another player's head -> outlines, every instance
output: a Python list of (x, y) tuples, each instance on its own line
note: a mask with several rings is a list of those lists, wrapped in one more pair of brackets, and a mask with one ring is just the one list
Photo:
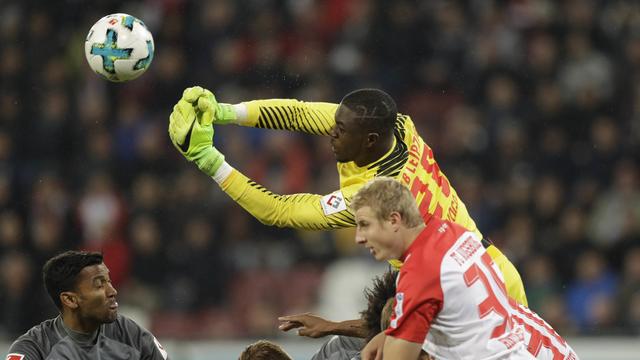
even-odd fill
[(336, 123), (331, 133), (332, 138), (331, 142), (335, 156), (338, 162), (356, 161), (365, 158), (375, 146), (386, 143), (380, 140), (387, 139), (392, 136), (397, 114), (397, 108), (394, 100), (386, 92), (376, 89), (360, 89), (347, 94), (342, 100), (335, 114)]
[(240, 355), (239, 360), (292, 360), (292, 358), (278, 345), (272, 342), (265, 340), (260, 340), (246, 347), (244, 351)]
[[(365, 296), (368, 302), (368, 308), (360, 314), (365, 321), (369, 331), (366, 341), (367, 343), (376, 335), (382, 331), (385, 331), (389, 326), (394, 309), (395, 301), (396, 283), (398, 272), (391, 270), (374, 279), (372, 287), (365, 289)], [(418, 360), (433, 360), (433, 358), (423, 350), (420, 354)]]
[(415, 200), (407, 187), (390, 177), (377, 177), (361, 188), (354, 196), (351, 203), (351, 207), (355, 213), (356, 227), (356, 242), (368, 248), (377, 261), (383, 260), (398, 259), (404, 252), (407, 240), (406, 235), (402, 230), (412, 229), (425, 223), (417, 207)]
[(372, 286), (366, 288), (364, 292), (367, 303), (367, 309), (361, 312), (361, 318), (365, 321), (368, 331), (367, 338), (367, 342), (371, 340), (374, 336), (388, 327), (389, 320), (391, 313), (390, 313), (392, 306), (387, 307), (388, 302), (393, 303), (396, 290), (396, 285), (397, 271), (388, 271), (382, 275), (374, 278)]
[(82, 322), (82, 326), (88, 328), (94, 328), (102, 324), (114, 321), (117, 317), (116, 289), (112, 286), (109, 275), (109, 271), (103, 262), (103, 255), (96, 252), (68, 251), (49, 259), (43, 267), (43, 278), (45, 286), (51, 298), (64, 317), (71, 316), (75, 319)]

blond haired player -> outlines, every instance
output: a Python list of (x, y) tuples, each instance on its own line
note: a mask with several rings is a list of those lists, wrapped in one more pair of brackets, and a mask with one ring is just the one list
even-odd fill
[(356, 216), (356, 242), (368, 248), (377, 261), (399, 259), (404, 263), (398, 276), (392, 315), (387, 330), (373, 338), (361, 353), (363, 360), (383, 358), (396, 360), (417, 359), (422, 349), (437, 359), (533, 359), (574, 360), (578, 357), (568, 344), (547, 324), (535, 314), (508, 297), (502, 276), (493, 260), (480, 244), (476, 234), (454, 223), (431, 216), (424, 220), (407, 188), (392, 178), (378, 177), (363, 187), (355, 194), (351, 204)]

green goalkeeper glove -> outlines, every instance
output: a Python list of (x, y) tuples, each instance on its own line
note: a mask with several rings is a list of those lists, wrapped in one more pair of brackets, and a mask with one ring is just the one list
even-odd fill
[(237, 120), (237, 115), (232, 105), (218, 102), (212, 92), (199, 86), (188, 88), (184, 90), (183, 97), (184, 100), (197, 106), (202, 111), (205, 116), (204, 120), (217, 124), (227, 124)]
[[(208, 111), (201, 111), (196, 109), (193, 104), (185, 100), (184, 96), (174, 107), (170, 117), (168, 132), (173, 144), (186, 159), (196, 164), (200, 170), (212, 177), (224, 162), (224, 155), (217, 150), (213, 145), (213, 139), (214, 131), (213, 126), (210, 121), (211, 113)], [(209, 121), (204, 120), (209, 116)]]

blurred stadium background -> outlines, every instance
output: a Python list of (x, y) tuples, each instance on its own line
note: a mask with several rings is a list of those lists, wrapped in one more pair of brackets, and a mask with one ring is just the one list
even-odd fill
[[(231, 358), (255, 338), (270, 338), (282, 342), (303, 359), (318, 343), (277, 332), (276, 316), (310, 310), (336, 320), (351, 318), (362, 308), (362, 287), (384, 269), (354, 247), (352, 230), (315, 233), (265, 227), (255, 221), (172, 148), (166, 132), (168, 114), (185, 87), (197, 84), (209, 88), (224, 102), (277, 97), (338, 102), (346, 92), (362, 86), (385, 88), (397, 101), (401, 112), (410, 114), (479, 226), (504, 251), (521, 272), (531, 306), (575, 345), (582, 358), (632, 358), (640, 352), (640, 179), (638, 164), (640, 137), (640, 3), (632, 0), (518, 0), (422, 1), (260, 0), (34, 1), (0, 0), (0, 349), (37, 322), (56, 314), (40, 283), (42, 261), (65, 248), (102, 249), (124, 311), (138, 320), (175, 351), (174, 358)], [(334, 159), (324, 138), (230, 126), (216, 129), (216, 141), (230, 163), (275, 192), (331, 192), (338, 186)], [(127, 12), (145, 21), (155, 37), (156, 53), (149, 72), (127, 84), (111, 84), (92, 73), (84, 60), (83, 41), (90, 26), (103, 15)]]

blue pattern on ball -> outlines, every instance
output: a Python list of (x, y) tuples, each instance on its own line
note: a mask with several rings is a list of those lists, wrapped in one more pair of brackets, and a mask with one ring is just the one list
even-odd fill
[(91, 54), (101, 56), (103, 60), (103, 67), (105, 71), (111, 74), (115, 74), (114, 64), (115, 60), (126, 59), (130, 58), (131, 53), (133, 49), (131, 48), (117, 48), (117, 32), (111, 29), (108, 29), (105, 43), (93, 43), (91, 50)]
[(145, 58), (143, 58), (137, 61), (134, 67), (134, 70), (144, 69), (144, 68), (148, 67), (152, 60), (153, 60), (154, 50), (153, 46), (151, 41), (148, 40), (146, 41), (148, 54)]
[(130, 30), (134, 29), (133, 28), (134, 19), (135, 20), (136, 20), (134, 17), (129, 15), (130, 16), (125, 16), (123, 19), (123, 26), (124, 26)]

